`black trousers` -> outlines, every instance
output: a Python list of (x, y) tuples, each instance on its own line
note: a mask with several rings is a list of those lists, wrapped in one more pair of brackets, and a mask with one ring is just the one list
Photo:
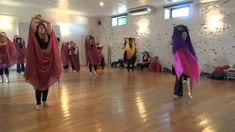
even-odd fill
[(172, 65), (172, 74), (175, 75), (176, 80), (175, 83), (174, 91), (174, 95), (181, 96), (183, 96), (183, 79), (186, 80), (188, 79), (186, 78), (190, 77), (184, 74), (182, 74), (178, 80), (174, 67)]
[(146, 64), (140, 64), (141, 70), (145, 69), (143, 68), (148, 68), (149, 67), (149, 63), (144, 63)]
[[(89, 69), (91, 73), (92, 71), (92, 65), (91, 64), (89, 64)], [(94, 71), (98, 70), (97, 69), (97, 65), (93, 65), (94, 66)]]
[(174, 95), (183, 96), (183, 80), (187, 80), (188, 77), (190, 77), (184, 74), (183, 73), (179, 79), (178, 79), (176, 74), (175, 76), (176, 78), (174, 91)]
[(105, 65), (105, 60), (103, 56), (102, 56), (101, 60), (101, 64), (100, 65), (103, 70)]
[(178, 79), (176, 75), (175, 76), (176, 78), (174, 90), (174, 95), (181, 96), (183, 96), (183, 81), (182, 80), (183, 76), (182, 76)]
[(133, 59), (127, 60), (127, 68), (129, 73), (129, 71), (131, 67), (133, 72), (134, 70), (134, 66), (136, 58), (135, 57), (131, 58)]
[(24, 64), (17, 64), (17, 72), (19, 73), (24, 72), (25, 69)]
[(9, 74), (9, 70), (6, 66), (6, 68), (1, 68), (0, 71), (0, 75), (3, 75), (4, 72), (7, 76)]
[(35, 93), (36, 97), (37, 105), (40, 105), (41, 104), (41, 100), (45, 102), (46, 100), (47, 102), (47, 98), (49, 89), (42, 91), (36, 90)]

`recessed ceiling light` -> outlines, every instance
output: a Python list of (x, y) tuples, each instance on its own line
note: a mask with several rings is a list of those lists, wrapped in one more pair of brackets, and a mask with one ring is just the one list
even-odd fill
[(104, 4), (101, 0), (100, 5), (102, 8), (104, 5)]

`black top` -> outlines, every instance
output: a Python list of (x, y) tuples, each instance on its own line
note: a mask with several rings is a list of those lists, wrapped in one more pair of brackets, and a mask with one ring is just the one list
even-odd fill
[(44, 40), (40, 38), (38, 33), (35, 33), (36, 38), (40, 46), (40, 48), (45, 49), (47, 49), (48, 46), (50, 41), (50, 37), (48, 34), (48, 42), (44, 42)]
[[(16, 41), (18, 48), (22, 48), (23, 47), (22, 40), (19, 36), (17, 39), (16, 37)], [(17, 41), (20, 40), (20, 42)]]
[(148, 56), (144, 57), (146, 56), (143, 56), (143, 62), (148, 62), (149, 61), (149, 57)]
[(23, 46), (20, 42), (18, 45), (19, 48), (22, 48)]

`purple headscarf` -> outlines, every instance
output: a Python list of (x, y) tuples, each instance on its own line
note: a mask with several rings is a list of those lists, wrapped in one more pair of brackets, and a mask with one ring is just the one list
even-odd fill
[[(174, 27), (174, 32), (172, 37), (173, 41), (173, 44), (174, 66), (178, 80), (182, 74), (186, 74), (187, 75), (191, 78), (196, 81), (198, 81), (200, 77), (200, 69), (198, 63), (197, 57), (194, 49), (192, 45), (190, 37), (187, 26), (183, 25), (178, 25)], [(185, 32), (187, 33), (187, 36), (186, 41), (184, 38), (183, 40), (182, 33)]]
[[(174, 27), (173, 40), (173, 53), (174, 53), (181, 48), (188, 48), (191, 53), (196, 57), (196, 55), (194, 49), (192, 45), (191, 40), (187, 26), (183, 25), (179, 25)], [(188, 36), (185, 41), (181, 36), (183, 32), (186, 32)]]

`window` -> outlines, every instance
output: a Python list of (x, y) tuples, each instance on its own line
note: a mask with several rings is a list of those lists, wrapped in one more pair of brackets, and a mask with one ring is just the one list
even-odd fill
[(112, 18), (112, 26), (117, 26), (118, 23), (117, 18)]
[(189, 7), (184, 7), (180, 8), (172, 9), (171, 16), (172, 14), (172, 18), (181, 17), (185, 16), (189, 16)]
[(117, 17), (113, 17), (112, 20), (112, 26), (116, 26), (125, 25), (127, 24), (127, 20), (126, 16), (119, 16)]
[(190, 15), (190, 4), (185, 4), (181, 5), (173, 6), (169, 7), (165, 7), (165, 19), (175, 18), (180, 17), (185, 17)]

